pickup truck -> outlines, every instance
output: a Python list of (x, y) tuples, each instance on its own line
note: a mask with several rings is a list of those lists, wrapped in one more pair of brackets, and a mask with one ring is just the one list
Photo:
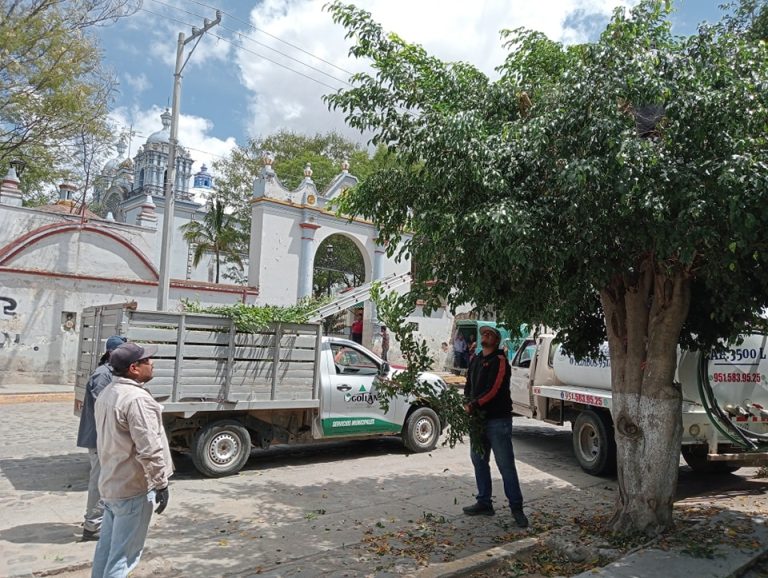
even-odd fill
[[(563, 352), (555, 334), (545, 333), (537, 337), (527, 337), (512, 359), (510, 385), (514, 414), (558, 425), (572, 423), (574, 453), (582, 469), (592, 475), (612, 474), (616, 464), (614, 432), (612, 417), (610, 359), (607, 344), (603, 346), (600, 358), (577, 360)], [(741, 344), (730, 348), (706, 361), (708, 375), (717, 402), (727, 419), (747, 433), (768, 441), (768, 337), (757, 334), (745, 335)], [(761, 451), (747, 451), (723, 435), (706, 411), (700, 395), (697, 378), (701, 353), (692, 351), (680, 351), (675, 381), (681, 384), (683, 433), (681, 453), (688, 465), (694, 470), (705, 473), (732, 472), (745, 465), (768, 465), (768, 455), (765, 442)]]
[[(234, 474), (244, 467), (253, 448), (267, 449), (273, 444), (289, 444), (398, 434), (411, 452), (427, 452), (434, 448), (444, 426), (435, 411), (421, 400), (394, 398), (385, 413), (378, 400), (377, 381), (398, 371), (363, 347), (346, 339), (322, 336), (320, 324), (276, 324), (256, 332), (240, 332), (229, 318), (204, 314), (140, 311), (133, 303), (88, 307), (82, 312), (79, 339), (79, 356), (75, 389), (75, 413), (79, 415), (87, 380), (96, 367), (110, 335), (122, 335), (130, 341), (158, 345), (158, 352), (154, 359), (154, 377), (145, 387), (163, 406), (164, 425), (173, 451), (190, 454), (196, 469), (209, 478)], [(420, 378), (439, 389), (447, 386), (436, 374), (423, 373)]]

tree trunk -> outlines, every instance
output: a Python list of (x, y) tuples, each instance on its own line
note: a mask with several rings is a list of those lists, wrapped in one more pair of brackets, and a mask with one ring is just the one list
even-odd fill
[(637, 274), (616, 279), (600, 292), (610, 347), (612, 384), (612, 413), (615, 429), (619, 489), (615, 514), (611, 522), (613, 530), (625, 533), (639, 532), (654, 535), (671, 526), (673, 501), (677, 484), (682, 426), (681, 390), (674, 383), (679, 335), (689, 309), (690, 287), (688, 272), (673, 266), (663, 268), (650, 257), (639, 264)]
[(215, 283), (217, 284), (219, 283), (220, 275), (219, 276), (220, 270), (220, 255), (218, 250), (216, 250), (215, 253)]

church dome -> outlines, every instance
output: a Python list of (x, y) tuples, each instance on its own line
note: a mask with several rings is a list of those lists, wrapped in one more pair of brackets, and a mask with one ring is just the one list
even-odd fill
[(124, 161), (123, 157), (127, 148), (124, 138), (121, 138), (117, 144), (117, 156), (106, 163), (103, 168), (102, 173), (106, 175), (114, 174), (122, 165)]
[(170, 140), (170, 133), (171, 115), (167, 108), (161, 115), (161, 120), (163, 125), (162, 129), (150, 135), (146, 142), (147, 144), (154, 143), (168, 143)]

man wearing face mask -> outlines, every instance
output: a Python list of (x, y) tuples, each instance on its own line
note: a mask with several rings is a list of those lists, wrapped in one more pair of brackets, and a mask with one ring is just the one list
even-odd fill
[(492, 485), (489, 462), (491, 451), (502, 476), (504, 489), (514, 520), (518, 527), (525, 528), (530, 523), (523, 511), (523, 499), (515, 464), (511, 437), (512, 427), (512, 408), (510, 392), (510, 368), (505, 354), (499, 347), (501, 340), (501, 333), (493, 327), (485, 326), (480, 329), (482, 352), (474, 357), (468, 369), (464, 394), (465, 400), (465, 411), (481, 421), (482, 433), (477, 443), (471, 447), (471, 455), (478, 491), (476, 504), (462, 508), (466, 515), (495, 515), (492, 500)]
[(125, 343), (111, 352), (110, 361), (115, 379), (100, 393), (95, 406), (98, 451), (101, 465), (99, 488), (104, 504), (104, 514), (99, 541), (94, 556), (92, 578), (123, 578), (136, 567), (140, 559), (153, 509), (158, 515), (165, 510), (169, 499), (168, 480), (174, 470), (162, 419), (162, 407), (143, 386), (153, 378), (153, 356), (157, 351), (157, 346), (142, 346), (135, 343)]

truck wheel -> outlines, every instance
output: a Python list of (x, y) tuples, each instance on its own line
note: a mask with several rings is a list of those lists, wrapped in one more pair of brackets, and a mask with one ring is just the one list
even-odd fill
[(208, 424), (196, 432), (193, 441), (191, 454), (194, 466), (199, 472), (208, 477), (221, 477), (234, 474), (240, 471), (249, 458), (251, 450), (251, 439), (248, 430), (236, 420), (222, 420)]
[(586, 410), (579, 413), (574, 423), (572, 436), (574, 453), (581, 468), (586, 472), (592, 475), (608, 475), (614, 473), (616, 468), (616, 449), (613, 428), (609, 416), (602, 415), (592, 410)]
[(697, 473), (711, 474), (732, 473), (741, 468), (737, 466), (732, 465), (727, 462), (717, 461), (707, 461), (707, 447), (684, 445), (681, 449), (681, 454), (688, 466)]
[(406, 447), (414, 453), (427, 452), (432, 450), (436, 445), (441, 432), (441, 423), (439, 417), (431, 408), (425, 407), (421, 407), (414, 410), (410, 415), (407, 420), (403, 430), (403, 440)]

